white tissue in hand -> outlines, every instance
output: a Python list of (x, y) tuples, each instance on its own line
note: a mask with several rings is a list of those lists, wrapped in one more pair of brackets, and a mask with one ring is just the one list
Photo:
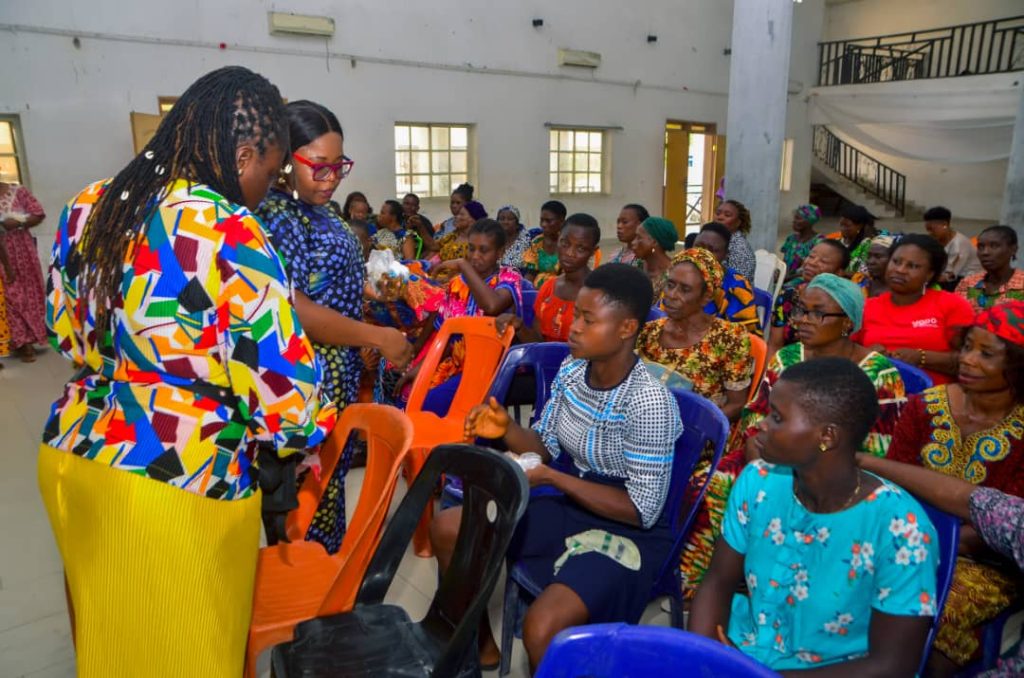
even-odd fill
[(518, 455), (509, 452), (505, 454), (513, 459), (524, 471), (528, 471), (541, 465), (543, 461), (540, 455), (534, 452), (528, 452)]

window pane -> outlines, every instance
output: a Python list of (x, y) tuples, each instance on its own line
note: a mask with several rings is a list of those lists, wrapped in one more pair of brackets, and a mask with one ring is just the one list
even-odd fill
[(436, 152), (436, 151), (431, 153), (431, 171), (434, 173), (443, 173), (447, 174), (449, 171), (449, 159), (447, 151)]
[(429, 173), (429, 152), (425, 151), (415, 151), (411, 153), (412, 157), (412, 171), (415, 173)]
[(558, 131), (559, 141), (559, 150), (565, 151), (568, 150), (572, 150), (572, 143), (573, 133), (570, 131)]
[(467, 181), (467, 174), (451, 174), (451, 184), (453, 188)]
[(445, 127), (431, 127), (431, 139), (432, 149), (435, 150), (447, 149), (449, 146), (449, 128)]
[(452, 127), (450, 130), (450, 148), (455, 149), (462, 149), (464, 150), (468, 148), (468, 127)]
[(408, 176), (398, 175), (396, 178), (396, 194), (399, 195), (410, 192), (410, 179)]
[(602, 149), (603, 133), (599, 132), (590, 132), (590, 151), (601, 151)]
[(558, 169), (558, 153), (552, 151), (549, 155), (549, 170), (552, 172), (556, 172)]
[(572, 174), (566, 173), (558, 174), (558, 192), (564, 193), (568, 193), (572, 192)]
[(573, 188), (575, 192), (586, 192), (588, 189), (588, 175), (584, 173), (582, 174), (573, 174)]
[(601, 172), (601, 155), (597, 153), (590, 153), (589, 156), (589, 172)]
[(600, 174), (590, 174), (589, 177), (589, 185), (591, 192), (599, 192), (602, 190), (601, 185), (602, 183)]
[(413, 149), (421, 149), (426, 150), (429, 146), (429, 128), (416, 126), (411, 128), (410, 132), (411, 136), (411, 145)]
[(399, 151), (395, 153), (396, 169), (396, 174), (407, 174), (411, 172), (411, 164), (409, 152)]
[(589, 132), (575, 132), (575, 150), (589, 150)]
[(585, 153), (575, 153), (575, 170), (580, 171), (587, 172), (589, 165), (589, 154)]
[(11, 123), (6, 121), (0, 121), (0, 153), (7, 154), (11, 154), (15, 153)]
[(412, 192), (418, 194), (428, 194), (430, 187), (430, 177), (427, 175), (413, 175), (411, 184), (411, 188), (408, 192)]
[(572, 153), (558, 153), (558, 172), (572, 172)]
[(448, 175), (432, 176), (431, 179), (431, 196), (445, 196), (450, 195), (451, 189), (451, 182)]
[(450, 155), (450, 163), (451, 171), (464, 174), (468, 172), (467, 165), (467, 151), (453, 151)]
[(549, 130), (549, 150), (554, 151), (558, 149), (558, 132), (554, 130)]
[(396, 149), (407, 149), (409, 146), (409, 127), (402, 125), (396, 125), (394, 130), (395, 136), (395, 145)]
[(549, 191), (553, 193), (557, 192), (558, 186), (558, 174), (555, 172), (549, 172)]
[(17, 162), (14, 156), (0, 156), (0, 181), (21, 184), (21, 179), (18, 172)]

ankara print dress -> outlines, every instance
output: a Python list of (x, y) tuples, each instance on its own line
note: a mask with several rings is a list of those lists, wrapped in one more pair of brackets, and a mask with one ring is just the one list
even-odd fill
[[(327, 307), (355, 320), (362, 320), (362, 299), (365, 273), (360, 244), (346, 223), (330, 208), (309, 205), (277, 190), (272, 190), (257, 210), (274, 245), (281, 255), (293, 286), (319, 305)], [(357, 398), (362, 362), (358, 348), (313, 342), (324, 369), (324, 393), (340, 410)], [(338, 550), (345, 531), (345, 514), (344, 479), (351, 461), (353, 447), (348, 444), (305, 538), (322, 543), (330, 554)]]

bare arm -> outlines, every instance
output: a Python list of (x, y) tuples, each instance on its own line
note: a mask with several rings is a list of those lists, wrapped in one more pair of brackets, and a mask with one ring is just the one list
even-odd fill
[(483, 280), (469, 262), (465, 259), (458, 259), (458, 267), (459, 271), (465, 279), (478, 306), (488, 316), (495, 316), (507, 310), (513, 303), (512, 294), (506, 289), (493, 289)]
[(785, 327), (779, 327), (771, 326), (769, 331), (768, 348), (766, 360), (770, 360), (778, 350), (782, 348), (785, 344)]
[(877, 474), (902, 487), (918, 498), (946, 512), (966, 520), (970, 519), (969, 499), (976, 487), (970, 483), (921, 467), (861, 453), (857, 455), (858, 464), (864, 469)]
[(532, 486), (541, 485), (551, 485), (588, 510), (602, 517), (633, 526), (641, 526), (640, 514), (625, 489), (585, 480), (553, 469), (549, 466), (541, 466), (530, 470), (527, 475)]
[(732, 548), (721, 536), (716, 543), (711, 562), (694, 598), (691, 608), (688, 630), (692, 632), (712, 639), (719, 640), (718, 628), (728, 629), (732, 598), (743, 578), (744, 556)]
[(536, 343), (544, 340), (539, 330), (537, 320), (535, 317), (533, 324), (529, 326), (525, 325), (520, 317), (510, 313), (503, 313), (496, 318), (496, 329), (499, 337), (503, 336), (508, 326), (512, 326), (515, 331), (517, 338), (523, 343)]
[(731, 424), (735, 423), (739, 417), (743, 408), (747, 401), (748, 389), (732, 391), (726, 391), (726, 402), (722, 405), (721, 409)]
[(316, 303), (300, 291), (295, 291), (294, 305), (300, 321), (307, 335), (314, 341), (322, 344), (373, 348), (378, 350), (393, 363), (405, 365), (412, 356), (412, 350), (405, 336), (395, 328), (379, 327), (349, 318), (334, 310)]

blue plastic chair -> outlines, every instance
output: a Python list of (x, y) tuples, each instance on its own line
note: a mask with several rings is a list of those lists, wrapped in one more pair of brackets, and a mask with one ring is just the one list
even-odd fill
[[(683, 628), (683, 605), (679, 565), (680, 553), (689, 534), (711, 477), (719, 462), (729, 434), (729, 423), (719, 408), (706, 399), (692, 392), (670, 389), (679, 406), (684, 432), (676, 442), (669, 490), (664, 509), (670, 520), (670, 525), (674, 539), (673, 547), (661, 567), (650, 592), (649, 599), (669, 595), (672, 625), (678, 628)], [(506, 580), (499, 675), (509, 673), (513, 636), (521, 636), (521, 623), (530, 600), (539, 595), (542, 589), (529, 575), (522, 563), (509, 564)], [(683, 509), (692, 472), (709, 440), (713, 448), (713, 456), (707, 477), (694, 501)]]
[(656, 306), (652, 307), (647, 317), (646, 322), (651, 322), (665, 317), (666, 313)]
[(522, 304), (521, 315), (524, 325), (528, 327), (533, 325), (535, 316), (534, 309), (534, 305), (539, 292), (535, 289), (526, 289), (525, 286), (522, 290)]
[(933, 621), (927, 637), (917, 675), (925, 675), (924, 670), (938, 629), (938, 625), (952, 581), (958, 555), (959, 535), (961, 522), (959, 518), (944, 512), (927, 503), (918, 500), (933, 524), (938, 537), (939, 564), (936, 574), (936, 589), (937, 597)]
[(898, 360), (890, 358), (889, 360), (898, 371), (904, 383), (906, 395), (918, 394), (933, 386), (933, 381), (929, 375), (919, 368)]
[(564, 630), (553, 639), (536, 673), (536, 678), (675, 678), (680, 675), (757, 678), (778, 678), (779, 674), (737, 650), (705, 637), (671, 628), (612, 623), (583, 626)]
[(757, 288), (753, 288), (754, 296), (754, 303), (757, 310), (760, 325), (762, 332), (766, 332), (770, 319), (773, 302), (772, 295), (767, 291)]

